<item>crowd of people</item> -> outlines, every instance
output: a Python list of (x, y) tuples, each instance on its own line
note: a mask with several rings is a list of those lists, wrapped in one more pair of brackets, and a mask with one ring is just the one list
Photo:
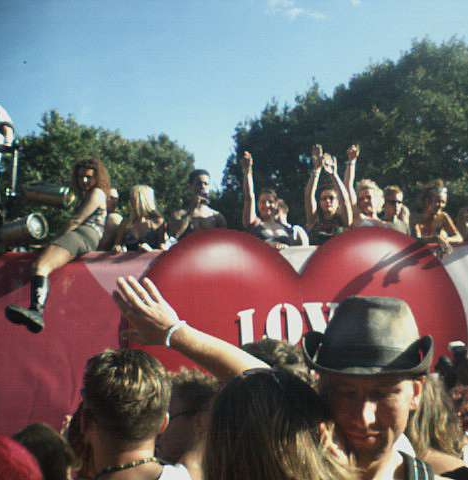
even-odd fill
[[(250, 152), (245, 151), (242, 158), (244, 203), (242, 221), (246, 231), (277, 249), (295, 246), (320, 245), (349, 228), (373, 227), (390, 228), (408, 235), (412, 234), (423, 242), (439, 244), (438, 253), (442, 255), (451, 251), (452, 245), (463, 243), (464, 238), (445, 209), (448, 199), (447, 189), (441, 180), (436, 180), (423, 191), (424, 210), (421, 216), (412, 215), (404, 203), (403, 192), (397, 185), (391, 185), (382, 190), (372, 179), (363, 179), (355, 186), (356, 167), (360, 152), (359, 146), (353, 144), (348, 150), (344, 182), (339, 178), (336, 158), (324, 151), (320, 145), (315, 145), (311, 152), (313, 168), (304, 193), (306, 228), (288, 223), (288, 205), (271, 189), (262, 190), (256, 202), (253, 173), (254, 161)], [(6, 310), (6, 316), (11, 322), (25, 325), (31, 332), (38, 333), (44, 329), (43, 313), (50, 289), (49, 276), (53, 271), (83, 254), (100, 249), (114, 252), (166, 250), (193, 232), (227, 227), (225, 216), (210, 206), (210, 176), (208, 170), (196, 169), (189, 175), (188, 186), (190, 200), (186, 208), (171, 213), (167, 220), (159, 210), (154, 189), (147, 185), (135, 185), (130, 189), (129, 215), (125, 219), (117, 211), (118, 191), (112, 187), (106, 167), (99, 159), (87, 158), (77, 162), (73, 170), (71, 181), (75, 193), (81, 200), (64, 232), (43, 250), (35, 264), (31, 284), (30, 306), (10, 305)], [(458, 216), (461, 232), (468, 233), (466, 208)]]
[(435, 342), (431, 336), (420, 336), (414, 316), (407, 303), (399, 299), (376, 297), (349, 297), (340, 304), (324, 332), (310, 332), (303, 338), (302, 349), (277, 340), (266, 339), (239, 348), (190, 326), (191, 320), (182, 321), (150, 280), (120, 277), (113, 297), (132, 330), (147, 344), (164, 345), (181, 353), (204, 370), (182, 368), (179, 372), (169, 373), (157, 359), (140, 350), (107, 350), (88, 359), (83, 378), (82, 401), (75, 413), (65, 421), (60, 434), (45, 424), (28, 425), (12, 438), (0, 437), (0, 477), (11, 479), (190, 480), (304, 480), (468, 478), (468, 468), (465, 457), (468, 398), (466, 347), (459, 345), (450, 373), (429, 374)]
[[(181, 320), (149, 279), (118, 278), (114, 299), (141, 343), (167, 346), (181, 353), (203, 370), (184, 370), (170, 374), (157, 359), (138, 349), (107, 350), (89, 359), (83, 377), (82, 402), (58, 432), (44, 424), (30, 424), (12, 438), (0, 437), (0, 479), (191, 480), (355, 480), (468, 478), (466, 459), (468, 424), (468, 364), (466, 347), (459, 345), (455, 359), (441, 358), (435, 375), (430, 373), (435, 342), (430, 336), (420, 336), (415, 318), (406, 302), (395, 298), (351, 297), (340, 303), (324, 332), (310, 332), (303, 338), (302, 349), (269, 338), (240, 348), (189, 326), (195, 319)], [(467, 233), (467, 210), (462, 210), (457, 219), (460, 229), (445, 211), (448, 197), (447, 189), (439, 179), (424, 190), (424, 212), (416, 219), (404, 203), (403, 190), (394, 184), (381, 190), (375, 181), (364, 178), (354, 187), (360, 148), (353, 144), (348, 150), (344, 181), (339, 178), (336, 158), (317, 145), (311, 149), (313, 168), (304, 192), (305, 228), (288, 223), (288, 207), (273, 189), (262, 190), (256, 200), (254, 184), (254, 159), (248, 151), (242, 157), (244, 204), (242, 222), (246, 230), (278, 250), (291, 246), (320, 245), (347, 229), (372, 226), (390, 228), (440, 246), (445, 253)], [(43, 250), (33, 267), (30, 308), (9, 304), (6, 317), (38, 334), (44, 327), (43, 314), (50, 288), (49, 275), (56, 269), (97, 248), (114, 252), (166, 250), (192, 232), (226, 227), (225, 217), (210, 206), (209, 172), (195, 169), (189, 177), (190, 200), (186, 208), (172, 213), (167, 219), (159, 211), (154, 190), (149, 185), (136, 185), (131, 188), (128, 219), (117, 213), (118, 195), (101, 160), (86, 157), (75, 164), (71, 180), (80, 201), (66, 229)]]

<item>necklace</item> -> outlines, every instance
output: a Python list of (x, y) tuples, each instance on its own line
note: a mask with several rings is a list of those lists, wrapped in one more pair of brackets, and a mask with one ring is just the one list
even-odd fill
[(151, 457), (145, 458), (137, 460), (124, 464), (112, 466), (109, 466), (103, 469), (100, 473), (95, 476), (94, 480), (96, 480), (101, 477), (107, 474), (114, 473), (116, 472), (133, 468), (149, 463), (158, 463), (158, 459), (153, 456)]

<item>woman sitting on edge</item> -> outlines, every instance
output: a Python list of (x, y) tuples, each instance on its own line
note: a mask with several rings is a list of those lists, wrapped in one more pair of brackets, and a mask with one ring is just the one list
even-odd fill
[(64, 233), (55, 240), (42, 252), (34, 266), (34, 274), (31, 281), (31, 303), (29, 309), (14, 305), (9, 305), (5, 312), (8, 319), (14, 323), (23, 324), (33, 333), (40, 333), (44, 327), (43, 314), (50, 288), (49, 275), (55, 270), (65, 265), (74, 259), (89, 252), (96, 250), (103, 235), (106, 217), (106, 199), (110, 186), (109, 175), (103, 163), (97, 159), (86, 159), (77, 162), (74, 167), (72, 177), (72, 185), (76, 193), (81, 196), (81, 200)]
[(414, 224), (414, 233), (416, 237), (427, 243), (438, 243), (445, 253), (451, 251), (451, 245), (463, 243), (463, 239), (450, 215), (444, 211), (447, 204), (448, 196), (447, 190), (442, 180), (438, 179), (423, 190), (422, 198), (424, 207), (422, 218)]
[(114, 252), (118, 253), (126, 251), (145, 251), (149, 252), (155, 249), (162, 249), (165, 247), (166, 235), (166, 225), (162, 216), (157, 208), (154, 192), (152, 188), (146, 185), (134, 185), (130, 191), (130, 218), (123, 221), (118, 230), (114, 247)]
[[(345, 187), (338, 174), (336, 158), (332, 157), (327, 153), (323, 154), (321, 145), (315, 145), (312, 149), (313, 169), (305, 190), (305, 197), (304, 195), (306, 218), (306, 227), (309, 234), (310, 245), (321, 245), (334, 236), (341, 233), (352, 224), (353, 219), (351, 206), (348, 194)], [(319, 205), (317, 205), (316, 194), (322, 168), (331, 177), (331, 185), (327, 185), (320, 191), (319, 200)]]
[(257, 216), (256, 210), (253, 177), (253, 157), (247, 150), (243, 155), (242, 164), (244, 176), (243, 181), (244, 200), (243, 215), (243, 226), (252, 234), (258, 238), (266, 242), (275, 248), (282, 249), (289, 246), (298, 245), (304, 245), (303, 240), (299, 237), (295, 235), (293, 228), (282, 223), (277, 218), (278, 211), (277, 206), (278, 198), (276, 192), (271, 189), (265, 189), (261, 192), (258, 203), (259, 216)]

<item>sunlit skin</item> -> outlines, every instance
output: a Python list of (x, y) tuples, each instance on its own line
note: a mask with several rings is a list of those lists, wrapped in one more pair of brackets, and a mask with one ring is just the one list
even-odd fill
[(447, 204), (447, 192), (441, 192), (432, 194), (427, 203), (426, 212), (429, 215), (437, 215), (443, 212)]
[(97, 184), (96, 173), (94, 169), (88, 169), (83, 167), (78, 170), (77, 181), (78, 185), (82, 191), (89, 191), (93, 189)]
[(262, 193), (259, 198), (258, 204), (259, 214), (262, 221), (269, 221), (274, 219), (277, 213), (277, 200), (274, 195), (267, 193)]
[(333, 217), (337, 213), (339, 205), (337, 193), (333, 189), (327, 190), (322, 191), (320, 195), (320, 208), (323, 213), (324, 217), (328, 219)]
[(386, 219), (391, 220), (396, 217), (397, 217), (401, 214), (403, 203), (403, 194), (398, 192), (390, 192), (385, 195), (384, 211)]
[(347, 375), (327, 375), (327, 391), (333, 418), (346, 440), (349, 448), (353, 451), (357, 458), (359, 465), (364, 466), (390, 453), (395, 442), (405, 429), (410, 412), (417, 407), (422, 393), (422, 380), (403, 379), (397, 376), (365, 377), (358, 377)]
[(365, 216), (374, 218), (377, 216), (378, 204), (377, 196), (375, 191), (371, 189), (362, 189), (358, 194), (358, 200), (357, 202), (359, 210)]

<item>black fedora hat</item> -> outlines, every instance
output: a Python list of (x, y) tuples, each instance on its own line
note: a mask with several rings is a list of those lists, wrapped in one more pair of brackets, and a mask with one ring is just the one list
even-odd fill
[(360, 376), (397, 374), (414, 375), (428, 373), (433, 355), (433, 339), (429, 336), (420, 337), (414, 316), (408, 304), (401, 299), (378, 297), (361, 297), (355, 296), (344, 300), (337, 308), (324, 333), (310, 331), (303, 339), (304, 353), (310, 366), (320, 372), (337, 373)]

